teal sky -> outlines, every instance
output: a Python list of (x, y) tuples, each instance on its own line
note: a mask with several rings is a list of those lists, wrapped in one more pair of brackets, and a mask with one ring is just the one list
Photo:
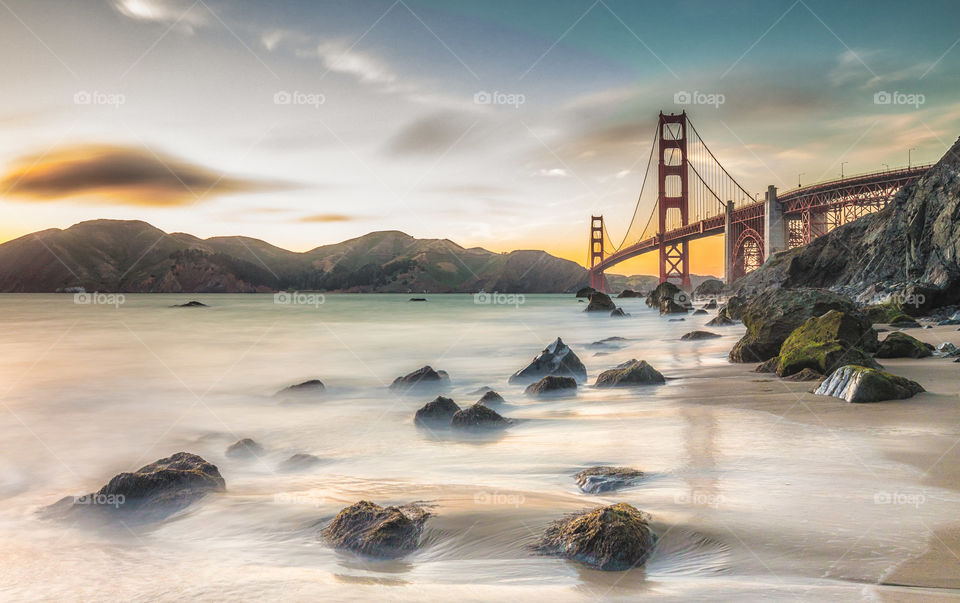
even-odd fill
[[(750, 191), (835, 176), (906, 164), (909, 148), (916, 163), (936, 161), (960, 132), (960, 2), (696, 1), (665, 3), (627, 1), (473, 2), (443, 1), (261, 2), (213, 0), (1, 0), (0, 5), (0, 131), (0, 210), (4, 215), (0, 239), (98, 217), (144, 219), (166, 230), (205, 235), (246, 234), (292, 249), (303, 249), (389, 228), (499, 250), (536, 247), (583, 262), (590, 212), (606, 214), (615, 238), (625, 228), (641, 185), (657, 112), (686, 110), (727, 169)], [(674, 97), (683, 92), (722, 95), (722, 105), (677, 105)], [(889, 92), (895, 102), (877, 105), (875, 96)]]

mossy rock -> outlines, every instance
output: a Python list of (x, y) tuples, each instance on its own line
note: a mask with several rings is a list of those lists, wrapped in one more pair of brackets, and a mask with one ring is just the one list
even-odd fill
[(816, 394), (840, 398), (853, 403), (866, 403), (909, 398), (918, 393), (925, 391), (923, 387), (914, 381), (879, 370), (862, 366), (848, 365), (839, 368), (823, 382), (815, 392)]
[(664, 376), (645, 361), (640, 361), (632, 359), (600, 374), (595, 383), (595, 387), (616, 387), (653, 384), (661, 384), (665, 382)]
[(678, 295), (683, 292), (679, 287), (668, 281), (665, 281), (657, 286), (647, 297), (645, 302), (648, 307), (655, 308), (660, 308), (662, 300), (670, 299), (671, 300), (675, 299)]
[(372, 557), (388, 559), (402, 556), (411, 552), (419, 547), (419, 537), (428, 514), (418, 507), (383, 507), (369, 501), (361, 501), (342, 510), (338, 514), (324, 530), (323, 535), (334, 547), (346, 549)]
[(741, 295), (736, 295), (727, 299), (726, 303), (718, 310), (718, 315), (722, 315), (731, 320), (742, 320), (743, 315), (748, 305), (748, 301), (746, 297)]
[(755, 372), (760, 373), (776, 373), (779, 362), (779, 357), (775, 356), (760, 364), (755, 368)]
[(900, 313), (892, 316), (889, 323), (892, 327), (899, 328), (919, 328), (922, 326), (914, 318), (908, 315)]
[(883, 304), (874, 304), (866, 306), (861, 309), (861, 313), (869, 320), (873, 323), (889, 323), (894, 321), (897, 316), (901, 316), (904, 314), (896, 304), (888, 302)]
[(884, 358), (921, 358), (931, 356), (933, 352), (933, 346), (917, 339), (905, 333), (899, 332), (892, 332), (880, 343), (875, 357)]
[(830, 374), (839, 366), (854, 364), (881, 368), (864, 350), (877, 350), (877, 335), (868, 319), (858, 314), (832, 310), (818, 317), (812, 317), (790, 334), (781, 346), (776, 373), (782, 377), (794, 374), (808, 368), (823, 374)]
[(579, 488), (586, 493), (597, 494), (614, 490), (631, 485), (642, 478), (644, 474), (638, 470), (627, 467), (605, 466), (594, 466), (576, 473), (574, 477)]
[(551, 525), (536, 546), (537, 551), (545, 554), (554, 555), (580, 562), (590, 567), (606, 571), (621, 571), (631, 569), (645, 563), (654, 548), (657, 538), (649, 526), (649, 516), (625, 502), (571, 515)]

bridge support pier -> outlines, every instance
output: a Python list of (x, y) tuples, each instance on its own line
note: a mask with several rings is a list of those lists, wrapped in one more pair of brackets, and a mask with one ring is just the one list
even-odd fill
[(784, 216), (783, 208), (777, 198), (777, 188), (773, 185), (769, 185), (767, 190), (764, 207), (764, 251), (763, 256), (764, 260), (769, 259), (774, 253), (788, 249), (788, 233), (787, 222)]
[(725, 284), (730, 285), (734, 279), (734, 269), (733, 265), (734, 255), (735, 238), (732, 231), (733, 227), (733, 216), (734, 204), (732, 200), (726, 203), (726, 214), (724, 226), (724, 280)]

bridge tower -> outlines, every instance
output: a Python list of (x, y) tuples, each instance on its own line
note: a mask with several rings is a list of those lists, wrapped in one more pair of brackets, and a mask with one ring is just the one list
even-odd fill
[(670, 223), (670, 229), (688, 225), (689, 216), (688, 191), (687, 130), (687, 117), (685, 111), (677, 115), (660, 112), (658, 132), (659, 166), (658, 173), (659, 263), (660, 267), (659, 283), (671, 280), (679, 281), (681, 287), (689, 289), (691, 285), (689, 273), (689, 243), (685, 240), (681, 242), (668, 244), (664, 242), (663, 235), (668, 229), (668, 213), (674, 209), (679, 210), (680, 224)]
[(591, 216), (590, 254), (589, 252), (590, 280), (590, 287), (602, 292), (606, 292), (606, 283), (605, 276), (602, 269), (594, 270), (595, 266), (603, 260), (605, 251), (604, 248), (604, 225), (603, 216)]

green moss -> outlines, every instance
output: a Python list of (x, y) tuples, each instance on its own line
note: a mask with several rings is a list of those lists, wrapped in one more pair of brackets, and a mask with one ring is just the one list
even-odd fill
[(776, 372), (781, 377), (791, 375), (808, 368), (827, 375), (836, 368), (845, 364), (865, 364), (869, 366), (878, 366), (870, 357), (857, 346), (871, 347), (875, 345), (876, 336), (862, 319), (844, 312), (832, 310), (819, 317), (814, 317), (809, 319), (789, 335), (781, 347)]
[(899, 317), (904, 315), (899, 305), (892, 302), (868, 305), (861, 310), (867, 318), (873, 323), (889, 323), (893, 322)]

